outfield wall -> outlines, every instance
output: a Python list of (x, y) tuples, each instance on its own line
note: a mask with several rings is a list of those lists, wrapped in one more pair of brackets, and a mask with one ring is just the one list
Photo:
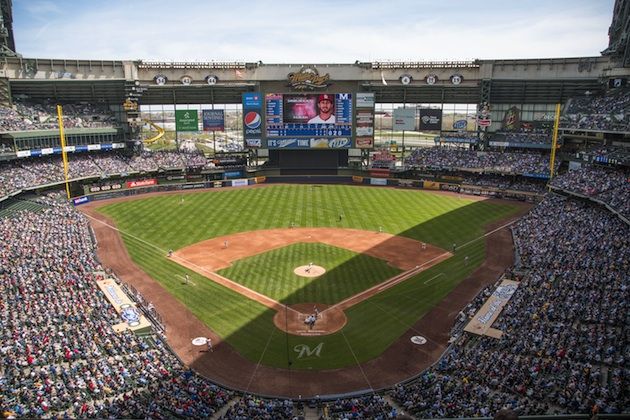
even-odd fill
[(194, 190), (202, 190), (224, 188), (235, 188), (263, 184), (303, 184), (354, 185), (377, 186), (429, 190), (458, 193), (495, 198), (502, 198), (533, 202), (538, 201), (543, 195), (529, 192), (506, 190), (490, 187), (483, 187), (441, 182), (374, 177), (333, 175), (329, 176), (301, 175), (294, 175), (290, 176), (263, 176), (237, 179), (164, 184), (158, 184), (156, 180), (152, 178), (139, 181), (119, 181), (127, 187), (105, 190), (75, 197), (71, 200), (75, 206), (93, 201), (97, 201), (120, 197), (125, 197), (158, 192), (180, 192)]

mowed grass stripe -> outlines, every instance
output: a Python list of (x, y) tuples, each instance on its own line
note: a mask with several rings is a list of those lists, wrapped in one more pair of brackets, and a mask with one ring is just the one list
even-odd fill
[[(377, 231), (380, 225), (387, 232), (431, 243), (450, 251), (453, 243), (462, 244), (482, 235), (486, 224), (515, 213), (518, 207), (509, 204), (468, 200), (463, 198), (412, 190), (347, 186), (274, 185), (256, 189), (235, 189), (187, 194), (182, 205), (179, 195), (150, 197), (106, 206), (99, 210), (115, 219), (119, 228), (163, 249), (177, 249), (209, 238), (239, 232), (272, 228), (286, 228), (292, 220), (301, 226), (345, 227)], [(347, 310), (348, 323), (342, 331), (350, 339), (359, 361), (366, 361), (378, 355), (435, 305), (482, 262), (485, 254), (485, 244), (483, 239), (457, 251), (454, 257), (435, 266), (419, 275)], [(272, 311), (194, 273), (189, 274), (198, 287), (190, 288), (182, 287), (176, 276), (187, 271), (142, 242), (123, 236), (133, 260), (178, 299), (189, 307), (195, 315), (220, 335), (244, 356), (254, 362), (258, 360), (274, 326)], [(274, 334), (261, 363), (286, 368), (287, 357), (292, 358), (292, 369), (326, 369), (353, 365), (355, 361), (340, 333), (317, 338), (288, 336)], [(344, 271), (344, 267), (352, 262), (353, 258), (334, 269), (351, 277), (335, 290), (324, 288), (314, 294), (307, 286), (296, 290), (281, 284), (277, 291), (288, 303), (309, 300), (333, 302), (341, 294), (351, 293), (357, 287), (351, 283), (361, 268)], [(299, 343), (313, 347), (323, 342), (323, 349), (319, 357), (310, 357), (297, 360), (293, 347)], [(385, 272), (372, 266), (370, 274), (378, 277)], [(264, 266), (276, 263), (268, 258), (261, 267), (263, 273), (269, 270)], [(423, 283), (438, 273), (444, 273), (427, 284)], [(249, 277), (249, 270), (243, 270), (238, 276)], [(464, 264), (464, 255), (469, 255), (468, 265)]]

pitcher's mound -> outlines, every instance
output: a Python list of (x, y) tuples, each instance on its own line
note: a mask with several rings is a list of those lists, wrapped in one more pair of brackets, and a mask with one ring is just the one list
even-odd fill
[(300, 266), (294, 269), (294, 273), (299, 276), (306, 277), (317, 277), (323, 275), (326, 271), (326, 269), (320, 266), (314, 265), (303, 265), (305, 266)]

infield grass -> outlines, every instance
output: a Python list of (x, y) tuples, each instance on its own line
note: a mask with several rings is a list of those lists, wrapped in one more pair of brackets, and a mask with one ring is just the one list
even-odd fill
[[(289, 304), (312, 302), (322, 303), (331, 305), (389, 279), (402, 271), (390, 266), (384, 261), (365, 254), (358, 254), (349, 250), (318, 243), (297, 243), (240, 260), (235, 262), (228, 268), (218, 271), (219, 274), (282, 303)], [(306, 265), (313, 261), (327, 270), (322, 276), (311, 278), (300, 276), (293, 272), (296, 267)]]
[[(257, 363), (286, 368), (290, 361), (292, 369), (328, 369), (348, 366), (374, 358), (381, 353), (482, 263), (485, 257), (485, 241), (481, 239), (459, 248), (453, 257), (390, 289), (354, 306), (347, 311), (348, 323), (339, 333), (321, 337), (305, 337), (287, 336), (273, 325), (273, 311), (209, 280), (166, 258), (167, 249), (178, 249), (213, 237), (252, 230), (288, 227), (291, 222), (304, 227), (340, 227), (378, 231), (380, 225), (386, 232), (430, 243), (450, 251), (453, 243), (461, 245), (484, 235), (484, 225), (517, 213), (518, 206), (503, 202), (473, 201), (462, 197), (412, 190), (350, 186), (273, 185), (260, 188), (231, 189), (186, 194), (182, 204), (178, 194), (147, 197), (103, 206), (99, 210), (115, 220), (133, 260), (246, 358)], [(306, 285), (298, 290), (279, 291), (278, 297), (288, 302), (301, 302), (300, 294), (310, 286)], [(320, 354), (300, 358), (294, 347), (300, 343), (312, 349), (322, 343)], [(354, 257), (330, 270), (330, 275), (345, 271), (355, 273)], [(314, 292), (307, 299), (322, 302), (328, 298), (325, 293)], [(181, 278), (187, 272), (197, 286), (182, 286)], [(464, 263), (464, 256), (469, 256), (468, 264)], [(256, 281), (254, 275), (246, 281)]]

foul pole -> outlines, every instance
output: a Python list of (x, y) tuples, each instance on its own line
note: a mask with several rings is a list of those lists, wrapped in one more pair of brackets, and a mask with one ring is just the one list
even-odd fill
[(554, 175), (555, 157), (557, 146), (558, 132), (560, 113), (560, 108), (561, 106), (559, 102), (556, 107), (553, 132), (551, 149), (550, 162), (550, 176), (549, 180), (550, 182)]
[(71, 197), (70, 192), (68, 178), (68, 164), (65, 139), (64, 130), (63, 120), (62, 107), (61, 105), (57, 105), (57, 112), (59, 127), (59, 131), (61, 143), (61, 148), (62, 156), (64, 171), (64, 176), (67, 198), (69, 201)]

